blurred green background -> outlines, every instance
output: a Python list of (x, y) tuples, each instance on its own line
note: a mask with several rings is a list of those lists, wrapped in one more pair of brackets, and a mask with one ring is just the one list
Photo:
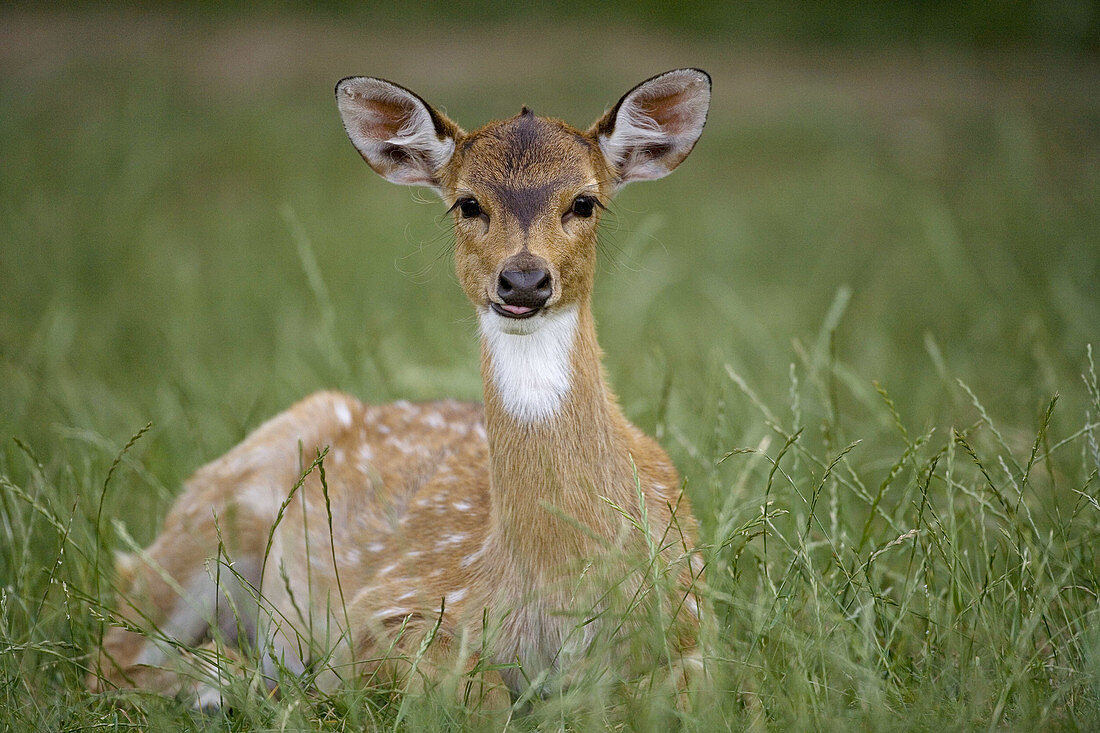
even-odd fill
[[(713, 104), (705, 133), (692, 155), (669, 179), (627, 186), (604, 219), (595, 306), (608, 374), (629, 417), (664, 443), (686, 479), (709, 548), (719, 634), (702, 647), (732, 691), (758, 690), (778, 728), (1096, 728), (1100, 648), (1096, 627), (1098, 393), (1087, 394), (1088, 344), (1100, 347), (1100, 15), (1096, 2), (648, 2), (523, 4), (433, 0), (412, 5), (274, 4), (44, 5), (0, 8), (0, 728), (123, 726), (115, 699), (85, 694), (81, 680), (110, 592), (109, 551), (124, 545), (122, 528), (147, 543), (184, 478), (270, 416), (318, 388), (342, 388), (365, 400), (480, 398), (475, 320), (452, 275), (450, 223), (430, 192), (389, 185), (367, 169), (344, 136), (331, 91), (349, 74), (379, 75), (414, 89), (469, 129), (527, 106), (585, 127), (639, 80), (673, 67), (701, 66), (714, 76)], [(298, 709), (310, 726), (328, 718), (327, 700), (293, 695), (251, 703), (269, 729)], [(746, 725), (761, 709), (732, 694), (701, 708), (698, 729)], [(149, 730), (214, 724), (146, 696), (132, 718)], [(768, 456), (804, 427), (773, 487)], [(772, 500), (766, 544), (756, 533), (762, 503)], [(1041, 418), (1054, 393), (1061, 394), (1048, 427)]]
[[(370, 401), (480, 396), (475, 324), (451, 273), (449, 224), (429, 192), (388, 185), (364, 166), (344, 136), (331, 95), (334, 81), (348, 74), (380, 75), (411, 87), (469, 129), (527, 106), (585, 127), (635, 82), (673, 66), (702, 66), (714, 77), (714, 101), (706, 131), (692, 156), (669, 180), (628, 186), (605, 221), (595, 306), (610, 375), (629, 416), (662, 439), (690, 479), (714, 453), (759, 442), (769, 429), (729, 378), (732, 369), (777, 413), (791, 409), (791, 378), (820, 384), (832, 403), (804, 409), (839, 412), (840, 430), (867, 440), (889, 427), (872, 384), (884, 385), (913, 429), (969, 424), (976, 416), (957, 379), (970, 386), (994, 416), (1033, 435), (1038, 413), (1055, 391), (1074, 425), (1082, 418), (1087, 344), (1100, 336), (1100, 81), (1095, 2), (778, 3), (551, 3), (530, 14), (511, 3), (430, 2), (401, 10), (330, 2), (307, 11), (287, 2), (259, 11), (245, 4), (6, 8), (0, 18), (0, 424), (7, 473), (20, 475), (23, 460), (12, 436), (33, 447), (40, 461), (68, 464), (84, 450), (112, 452), (147, 421), (154, 427), (136, 449), (162, 490), (118, 509), (161, 512), (183, 478), (267, 417), (315, 388), (342, 388)], [(154, 523), (142, 520), (132, 531), (148, 540)]]

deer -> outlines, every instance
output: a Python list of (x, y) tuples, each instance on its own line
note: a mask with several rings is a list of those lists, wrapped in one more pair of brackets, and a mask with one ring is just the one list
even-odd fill
[[(220, 684), (250, 648), (269, 687), (284, 672), (308, 676), (320, 691), (346, 684), (380, 684), (396, 691), (449, 689), (465, 705), (505, 710), (522, 696), (569, 684), (584, 655), (602, 650), (610, 666), (623, 663), (621, 646), (601, 642), (656, 623), (665, 645), (636, 667), (661, 668), (677, 690), (698, 666), (700, 559), (695, 521), (678, 472), (661, 446), (625, 417), (605, 378), (592, 310), (599, 221), (622, 185), (666, 176), (692, 152), (707, 119), (712, 81), (701, 69), (683, 68), (662, 73), (635, 86), (585, 131), (523, 107), (519, 114), (467, 132), (411, 90), (377, 77), (348, 77), (334, 91), (347, 137), (370, 168), (392, 183), (434, 189), (452, 219), (456, 278), (475, 311), (480, 341), (483, 404), (443, 401), (373, 405), (331, 390), (311, 395), (261, 425), (225, 455), (198, 469), (184, 486), (151, 546), (116, 553), (116, 609), (92, 659), (87, 684), (95, 692), (134, 688), (190, 697), (199, 705), (219, 704)], [(654, 566), (671, 582), (650, 583)]]

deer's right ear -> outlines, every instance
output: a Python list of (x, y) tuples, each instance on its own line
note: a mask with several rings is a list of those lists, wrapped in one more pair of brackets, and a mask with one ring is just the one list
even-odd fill
[(457, 125), (435, 110), (416, 94), (400, 86), (384, 80), (370, 77), (348, 77), (337, 83), (336, 90), (337, 102), (347, 134), (358, 151), (371, 168), (391, 182), (408, 185), (424, 185), (440, 189), (439, 171), (450, 160), (455, 148), (455, 140), (464, 133)]

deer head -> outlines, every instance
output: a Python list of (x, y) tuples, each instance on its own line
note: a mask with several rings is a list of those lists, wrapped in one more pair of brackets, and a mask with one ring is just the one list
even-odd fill
[(704, 127), (710, 100), (710, 77), (698, 69), (679, 69), (660, 74), (634, 87), (588, 129), (583, 131), (557, 119), (538, 117), (525, 107), (519, 114), (468, 133), (414, 93), (398, 85), (372, 77), (350, 77), (339, 82), (335, 92), (348, 137), (371, 168), (391, 182), (432, 187), (449, 206), (454, 218), (456, 268), (461, 286), (481, 317), (483, 328), (516, 335), (534, 333), (558, 314), (588, 303), (595, 273), (597, 224), (613, 192), (630, 181), (660, 178), (678, 166), (692, 150)]

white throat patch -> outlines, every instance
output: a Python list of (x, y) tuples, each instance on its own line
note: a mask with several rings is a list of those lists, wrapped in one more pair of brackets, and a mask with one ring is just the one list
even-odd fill
[(543, 421), (557, 414), (570, 388), (572, 373), (571, 357), (578, 318), (577, 308), (572, 306), (523, 320), (511, 320), (487, 310), (480, 313), (481, 333), (486, 345), (490, 361), (490, 373), (507, 412), (518, 422), (529, 423)]

